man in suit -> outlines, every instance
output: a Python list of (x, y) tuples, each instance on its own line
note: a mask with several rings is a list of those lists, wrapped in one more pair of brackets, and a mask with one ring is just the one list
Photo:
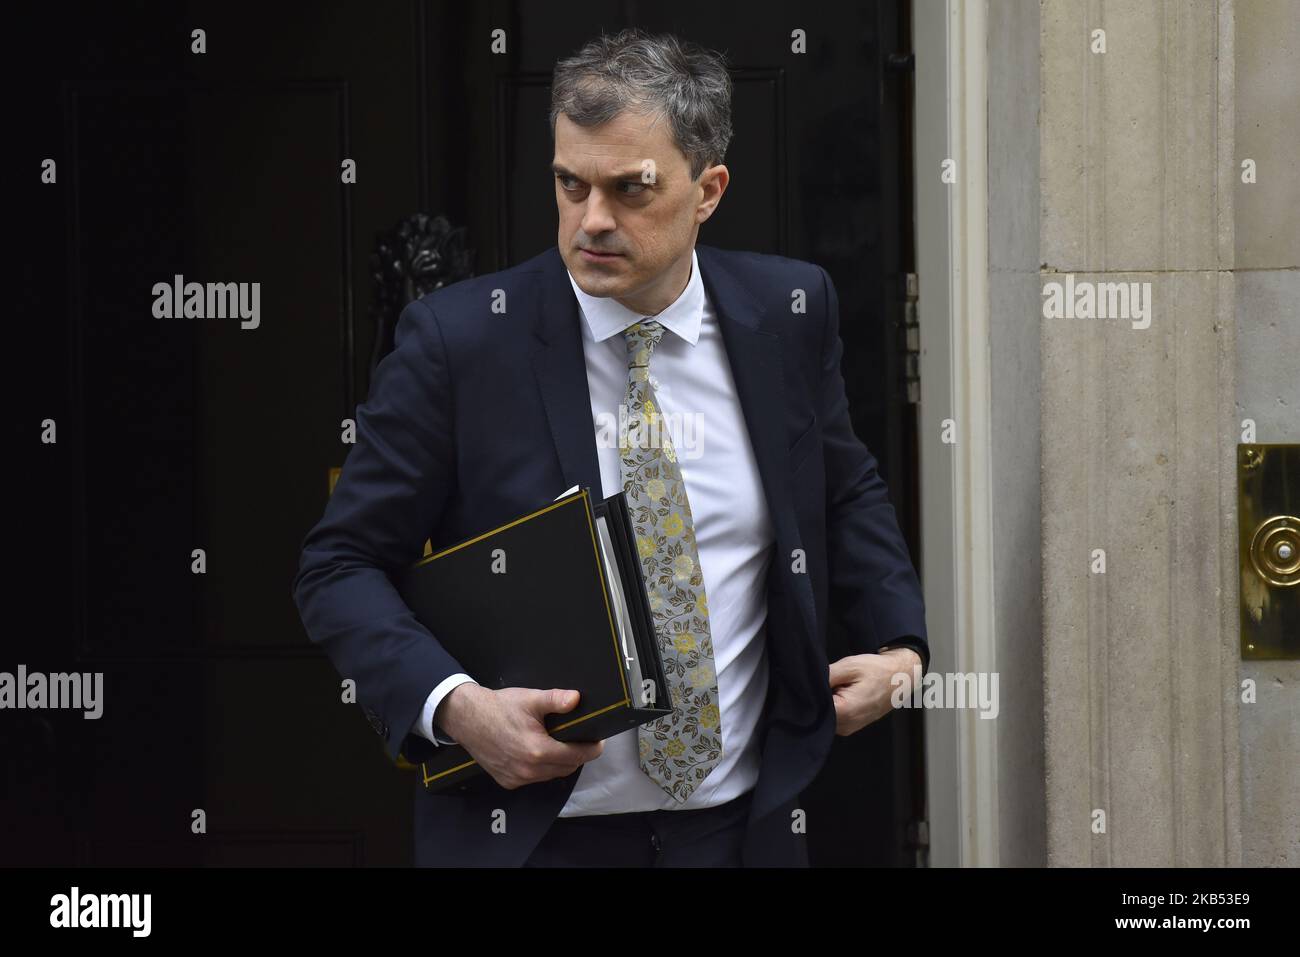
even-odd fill
[[(628, 31), (594, 41), (555, 68), (552, 113), (559, 245), (513, 268), (454, 284), (407, 305), (357, 421), (357, 438), (324, 516), (305, 541), (293, 592), (309, 635), (356, 684), (358, 697), (390, 754), (417, 763), (446, 743), (461, 743), (487, 773), (458, 789), (434, 795), (415, 785), (417, 865), (693, 865), (807, 866), (799, 796), (824, 763), (834, 734), (849, 735), (889, 712), (893, 677), (929, 665), (921, 591), (874, 458), (853, 433), (843, 381), (837, 293), (825, 270), (806, 262), (697, 244), (699, 226), (713, 214), (729, 182), (723, 156), (731, 137), (729, 76), (720, 56), (672, 38)], [(571, 689), (488, 688), (477, 683), (412, 615), (387, 574), (416, 560), (427, 537), (439, 549), (542, 506), (575, 484), (628, 498), (668, 681), (673, 715), (600, 742), (561, 743), (545, 733), (544, 718), (578, 705)], [(856, 654), (828, 663), (825, 640), (831, 616), (844, 624)]]

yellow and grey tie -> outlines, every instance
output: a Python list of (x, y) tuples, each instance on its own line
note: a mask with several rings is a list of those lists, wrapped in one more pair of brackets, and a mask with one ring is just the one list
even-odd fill
[(679, 464), (650, 379), (649, 361), (665, 330), (661, 323), (647, 318), (625, 330), (629, 369), (626, 403), (627, 433), (620, 441), (622, 481), (636, 535), (673, 711), (669, 716), (639, 726), (639, 764), (643, 771), (678, 802), (684, 802), (721, 759), (723, 749), (719, 700), (706, 594), (697, 548), (693, 518)]

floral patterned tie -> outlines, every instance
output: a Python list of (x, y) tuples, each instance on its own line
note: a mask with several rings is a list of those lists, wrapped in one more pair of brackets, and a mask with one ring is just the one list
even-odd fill
[(650, 358), (666, 329), (658, 322), (647, 318), (625, 330), (629, 368), (629, 384), (625, 399), (628, 432), (620, 441), (622, 482), (636, 534), (673, 710), (669, 716), (639, 726), (639, 764), (643, 771), (678, 802), (684, 802), (720, 761), (723, 748), (718, 693), (707, 602), (689, 502), (673, 445), (659, 410), (649, 373)]

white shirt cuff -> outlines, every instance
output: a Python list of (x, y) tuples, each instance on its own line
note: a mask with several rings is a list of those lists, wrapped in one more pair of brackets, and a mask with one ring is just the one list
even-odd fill
[(456, 673), (446, 678), (430, 693), (423, 707), (417, 728), (418, 733), (437, 745), (445, 744), (452, 745), (458, 743), (448, 738), (436, 736), (433, 727), (433, 720), (438, 706), (446, 695), (458, 685), (468, 682), (477, 683), (468, 675), (461, 673)]

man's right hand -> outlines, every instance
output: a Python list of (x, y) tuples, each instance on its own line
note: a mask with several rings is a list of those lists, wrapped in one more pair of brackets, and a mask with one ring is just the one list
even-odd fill
[(494, 690), (467, 681), (457, 686), (440, 702), (434, 719), (436, 724), (468, 751), (497, 783), (507, 789), (567, 776), (603, 752), (603, 742), (560, 742), (550, 736), (544, 724), (546, 714), (569, 712), (578, 704), (579, 694), (575, 690), (512, 688)]

